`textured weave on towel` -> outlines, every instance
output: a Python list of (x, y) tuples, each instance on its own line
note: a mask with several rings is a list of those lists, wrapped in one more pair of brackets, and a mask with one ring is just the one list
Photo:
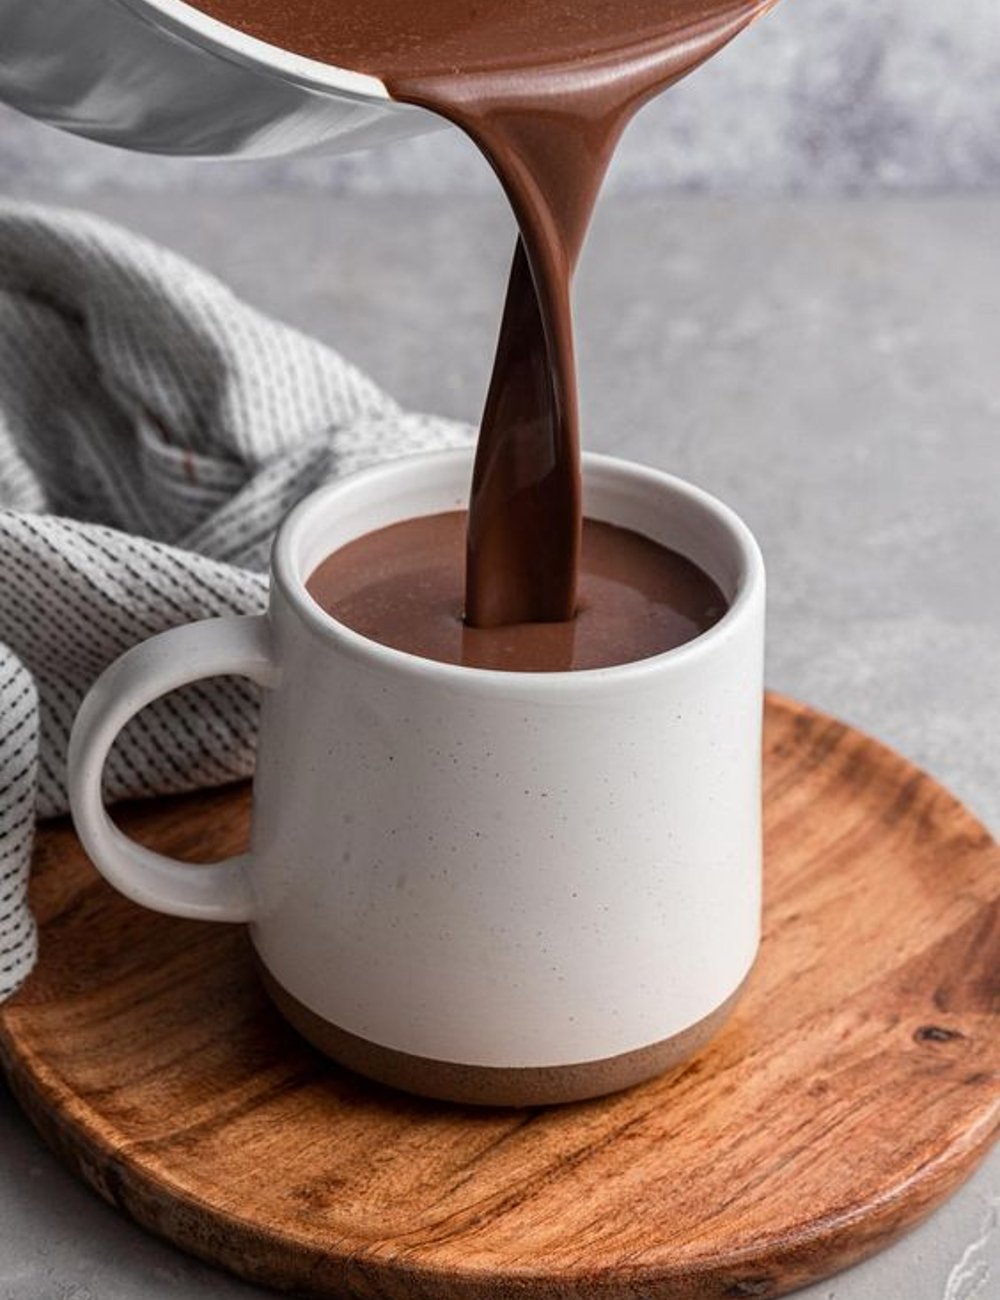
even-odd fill
[[(276, 525), (292, 503), (321, 482), (395, 455), (469, 442), (469, 430), (454, 423), (404, 413), (366, 377), (331, 350), (250, 309), (212, 277), (162, 248), (85, 214), (0, 204), (0, 804), (0, 999), (26, 977), (35, 958), (35, 931), (25, 898), (35, 820), (66, 811), (65, 760), (71, 724), (84, 692), (107, 664), (136, 642), (171, 626), (209, 616), (261, 611), (266, 601), (268, 548)], [(245, 777), (252, 769), (257, 707), (256, 690), (239, 678), (200, 682), (153, 704), (124, 729), (109, 759), (104, 781), (109, 799), (188, 790)]]

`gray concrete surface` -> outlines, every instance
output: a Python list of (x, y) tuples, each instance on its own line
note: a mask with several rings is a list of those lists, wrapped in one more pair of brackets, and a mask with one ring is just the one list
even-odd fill
[[(824, 201), (617, 200), (604, 205), (582, 268), (578, 295), (587, 444), (673, 469), (721, 495), (743, 513), (762, 541), (770, 572), (769, 684), (841, 715), (890, 742), (944, 780), (996, 830), (1000, 825), (1000, 374), (999, 197), (975, 199)], [(247, 299), (340, 347), (408, 405), (475, 419), (486, 379), (512, 231), (503, 208), (489, 199), (331, 200), (306, 195), (214, 195), (171, 190), (155, 196), (94, 191), (85, 203), (214, 267)], [(0, 1296), (9, 1300), (194, 1300), (265, 1295), (180, 1255), (120, 1218), (62, 1171), (8, 1101), (0, 1103)], [(905, 1241), (857, 1268), (802, 1293), (804, 1300), (993, 1300), (1000, 1292), (1000, 1154), (996, 1153), (958, 1195)]]
[[(874, 0), (787, 0), (692, 78), (642, 112), (621, 150), (610, 181), (613, 189), (659, 193), (677, 188), (720, 191), (836, 192), (877, 189), (978, 188), (1000, 184), (1000, 7), (992, 0)], [(487, 191), (493, 183), (485, 165), (455, 132), (429, 137), (372, 153), (216, 170), (118, 154), (32, 126), (8, 113), (0, 116), (0, 183), (38, 183), (56, 175), (80, 193), (109, 182), (121, 187), (252, 189), (263, 183), (359, 193)]]

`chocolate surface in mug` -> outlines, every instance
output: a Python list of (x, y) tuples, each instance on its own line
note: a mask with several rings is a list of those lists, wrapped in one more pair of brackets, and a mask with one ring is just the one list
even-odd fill
[(494, 365), (481, 425), (469, 510), (464, 615), (477, 628), (571, 620), (576, 610), (582, 522), (579, 421), (572, 324), (571, 281), (599, 188), (617, 141), (632, 115), (647, 99), (701, 64), (774, 1), (762, 0), (493, 0), (194, 0), (198, 8), (238, 29), (300, 55), (381, 78), (394, 99), (423, 106), (453, 121), (475, 141), (500, 178), (520, 225)]
[(319, 605), (345, 625), (377, 642), (429, 659), (487, 669), (546, 672), (602, 668), (646, 658), (677, 647), (711, 627), (725, 613), (726, 600), (714, 581), (690, 560), (630, 530), (585, 518), (582, 534), (579, 593), (576, 617), (560, 622), (528, 622), (480, 629), (463, 622), (465, 512), (454, 511), (410, 519), (371, 532), (330, 554), (311, 575), (306, 586)]

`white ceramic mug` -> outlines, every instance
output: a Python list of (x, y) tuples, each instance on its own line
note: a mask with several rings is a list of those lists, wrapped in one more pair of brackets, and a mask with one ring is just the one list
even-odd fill
[[(500, 1104), (540, 1103), (606, 1093), (662, 1071), (699, 1047), (724, 1019), (753, 964), (759, 941), (761, 865), (761, 751), (764, 570), (750, 531), (728, 508), (698, 489), (653, 469), (593, 455), (584, 460), (587, 515), (634, 529), (689, 556), (718, 583), (730, 605), (721, 621), (685, 646), (648, 659), (606, 669), (554, 674), (498, 672), (431, 662), (372, 642), (334, 620), (312, 600), (304, 584), (325, 555), (365, 533), (413, 516), (460, 508), (467, 499), (472, 459), (463, 451), (407, 458), (323, 487), (291, 511), (273, 548), (270, 609), (265, 616), (208, 620), (168, 631), (129, 651), (100, 677), (82, 706), (69, 749), (70, 796), (77, 832), (96, 865), (112, 884), (140, 904), (179, 916), (247, 923), (265, 983), (284, 1014), (324, 1051), (364, 1074), (432, 1096)], [(210, 674), (244, 674), (264, 687), (249, 854), (227, 862), (193, 869), (133, 843), (113, 826), (101, 802), (101, 772), (114, 736), (135, 712), (165, 692)]]

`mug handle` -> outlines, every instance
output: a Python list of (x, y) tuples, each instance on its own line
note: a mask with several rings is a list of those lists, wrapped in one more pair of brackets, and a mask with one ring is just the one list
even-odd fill
[(108, 817), (102, 798), (102, 775), (107, 755), (120, 729), (142, 708), (169, 691), (207, 677), (233, 674), (247, 677), (265, 688), (275, 685), (277, 677), (266, 616), (234, 616), (209, 619), (169, 629), (130, 649), (100, 675), (83, 701), (72, 730), (68, 754), (68, 786), (70, 807), (78, 836), (95, 866), (120, 892), (142, 906), (176, 916), (206, 920), (245, 922), (253, 918), (253, 898), (246, 871), (248, 854), (211, 864), (192, 866), (150, 850), (125, 836)]

